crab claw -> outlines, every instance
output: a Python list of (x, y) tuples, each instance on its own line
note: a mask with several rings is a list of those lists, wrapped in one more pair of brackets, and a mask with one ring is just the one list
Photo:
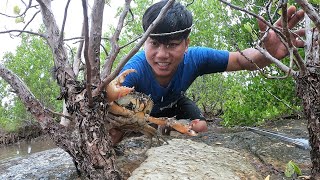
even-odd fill
[(191, 129), (192, 127), (188, 125), (179, 123), (175, 123), (171, 124), (171, 127), (179, 132), (183, 134), (186, 134), (190, 136), (197, 136), (197, 133), (193, 130)]
[(108, 102), (112, 102), (124, 96), (125, 96), (134, 90), (134, 87), (130, 88), (125, 86), (121, 86), (125, 79), (125, 78), (129, 73), (136, 72), (136, 70), (134, 69), (128, 69), (123, 72), (117, 77), (108, 84), (106, 88), (107, 96), (107, 100)]
[(197, 136), (197, 134), (193, 129), (192, 131), (192, 126), (188, 124), (190, 122), (180, 119), (181, 120), (177, 120), (173, 117), (174, 118), (157, 118), (150, 116), (147, 118), (149, 122), (156, 124), (160, 126), (165, 126), (170, 127), (183, 134), (186, 134), (190, 136)]

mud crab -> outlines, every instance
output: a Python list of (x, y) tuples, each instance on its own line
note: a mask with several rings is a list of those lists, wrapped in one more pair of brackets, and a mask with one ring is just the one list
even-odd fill
[(125, 117), (126, 118), (118, 118), (112, 122), (116, 127), (127, 129), (139, 131), (141, 132), (150, 138), (157, 136), (158, 138), (157, 130), (153, 127), (148, 124), (153, 123), (159, 126), (168, 126), (183, 134), (191, 136), (195, 136), (197, 135), (195, 131), (191, 130), (191, 126), (178, 121), (174, 118), (170, 118), (164, 117), (158, 118), (150, 116), (151, 111), (153, 107), (153, 102), (150, 97), (142, 93), (135, 92), (133, 86), (132, 88), (123, 86), (122, 85), (126, 76), (130, 73), (137, 72), (133, 69), (129, 69), (120, 74), (120, 75), (107, 85), (106, 89), (107, 95), (107, 100), (109, 104), (108, 111), (113, 115)]

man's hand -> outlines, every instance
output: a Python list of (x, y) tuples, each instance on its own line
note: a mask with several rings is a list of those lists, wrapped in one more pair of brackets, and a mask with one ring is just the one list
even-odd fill
[[(268, 52), (274, 57), (278, 59), (281, 59), (288, 55), (288, 50), (280, 40), (276, 33), (272, 30), (269, 30), (267, 36), (264, 41), (264, 45)], [(304, 17), (304, 11), (302, 10), (296, 11), (296, 7), (294, 6), (290, 6), (287, 11), (288, 23), (288, 28), (291, 29), (297, 25)], [(304, 29), (300, 29), (296, 31), (291, 33), (291, 39), (294, 46), (299, 47), (304, 47), (304, 41), (296, 37), (302, 36), (300, 37), (305, 36), (305, 32)], [(266, 31), (267, 29), (267, 25), (261, 21), (259, 20), (258, 22), (259, 28), (262, 33)], [(281, 18), (276, 21), (274, 25), (277, 28), (282, 29), (282, 22)]]
[(197, 119), (193, 120), (190, 122), (191, 129), (195, 131), (196, 132), (204, 132), (208, 131), (208, 129), (206, 121), (201, 120)]

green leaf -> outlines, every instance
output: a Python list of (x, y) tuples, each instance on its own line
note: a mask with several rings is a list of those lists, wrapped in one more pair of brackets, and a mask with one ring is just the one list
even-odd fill
[(315, 4), (320, 5), (320, 0), (311, 0), (308, 2)]
[(19, 17), (15, 19), (15, 23), (19, 23), (24, 22), (24, 18), (23, 17)]
[(110, 7), (110, 4), (111, 0), (105, 0), (105, 4), (109, 5)]
[(21, 10), (20, 9), (17, 5), (13, 7), (15, 8), (12, 10), (14, 10), (14, 14), (15, 14), (19, 15)]
[(292, 177), (293, 174), (302, 175), (300, 168), (292, 161), (289, 161), (286, 166), (285, 172), (285, 176), (288, 177)]
[(248, 21), (245, 25), (244, 23), (244, 28), (250, 33), (252, 33), (252, 28), (249, 22)]

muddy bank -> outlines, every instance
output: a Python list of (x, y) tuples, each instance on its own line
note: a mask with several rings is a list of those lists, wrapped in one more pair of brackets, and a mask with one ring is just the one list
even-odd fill
[[(219, 146), (229, 148), (240, 152), (246, 155), (252, 165), (256, 167), (257, 171), (265, 177), (270, 175), (272, 179), (300, 179), (297, 177), (287, 178), (284, 174), (286, 168), (286, 164), (291, 160), (301, 168), (303, 175), (310, 175), (311, 162), (309, 150), (305, 150), (279, 140), (257, 134), (252, 132), (237, 128), (233, 128), (229, 129), (221, 127), (217, 127), (215, 124), (211, 124), (208, 132), (200, 134), (199, 136), (190, 138), (194, 141), (203, 142), (211, 146)], [(289, 137), (296, 138), (301, 138), (308, 139), (307, 121), (303, 119), (279, 119), (281, 120), (271, 121), (258, 128), (272, 131), (278, 133), (284, 134)], [(178, 137), (185, 138), (179, 134), (177, 134)]]
[[(226, 148), (231, 150), (221, 149), (221, 153), (215, 154), (226, 154), (215, 158), (215, 162), (219, 163), (223, 163), (227, 156), (237, 159), (250, 164), (250, 167), (254, 167), (254, 172), (259, 174), (263, 178), (270, 175), (272, 179), (300, 179), (296, 177), (292, 178), (286, 178), (284, 174), (286, 164), (291, 160), (295, 162), (301, 169), (304, 175), (309, 175), (311, 164), (309, 152), (283, 142), (256, 134), (249, 131), (245, 131), (237, 129), (228, 129), (216, 126), (216, 124), (211, 122), (209, 125), (209, 131), (205, 133), (200, 134), (196, 137), (189, 137), (173, 132), (171, 137), (165, 137), (169, 140), (174, 139), (183, 139), (201, 143), (204, 149), (215, 148)], [(69, 155), (59, 149), (50, 150), (25, 156), (18, 159), (8, 159), (4, 161), (0, 161), (0, 179), (73, 179), (75, 174), (75, 169)], [(147, 157), (144, 152), (148, 143), (148, 139), (141, 137), (132, 137), (122, 141), (117, 147), (118, 155), (117, 163), (126, 178), (130, 177), (135, 169), (139, 168), (141, 163), (145, 162)], [(287, 134), (288, 136), (295, 137), (307, 138), (308, 134), (306, 128), (306, 122), (302, 120), (290, 120), (285, 120), (269, 122), (269, 123), (260, 128), (266, 129)], [(169, 150), (182, 147), (181, 152), (187, 148), (187, 143), (180, 144), (170, 148), (166, 153), (170, 160), (175, 160), (174, 157), (182, 156), (178, 148), (174, 151)], [(206, 155), (201, 155), (201, 157), (212, 157), (211, 151)], [(186, 164), (180, 164), (181, 167), (174, 165), (180, 169), (184, 169)], [(197, 155), (190, 154), (195, 151), (187, 152), (191, 158)], [(157, 153), (153, 156), (158, 156), (161, 161), (162, 154)], [(166, 162), (159, 162), (158, 167), (162, 164), (166, 167)], [(57, 165), (51, 166), (45, 164), (57, 163)], [(148, 160), (149, 164), (156, 160)], [(24, 169), (28, 166), (28, 172)], [(158, 148), (167, 147), (164, 145)], [(155, 148), (159, 145), (154, 144)], [(27, 165), (31, 163), (32, 167)], [(38, 173), (41, 169), (41, 174)], [(157, 152), (157, 150), (151, 150)], [(150, 153), (148, 156), (151, 157)]]
[(3, 130), (0, 127), (0, 147), (6, 145), (8, 145), (16, 143), (21, 140), (25, 140), (27, 141), (38, 137), (44, 135), (43, 131), (39, 124), (37, 122), (36, 124), (28, 125), (21, 127), (16, 131), (14, 132), (7, 132)]

